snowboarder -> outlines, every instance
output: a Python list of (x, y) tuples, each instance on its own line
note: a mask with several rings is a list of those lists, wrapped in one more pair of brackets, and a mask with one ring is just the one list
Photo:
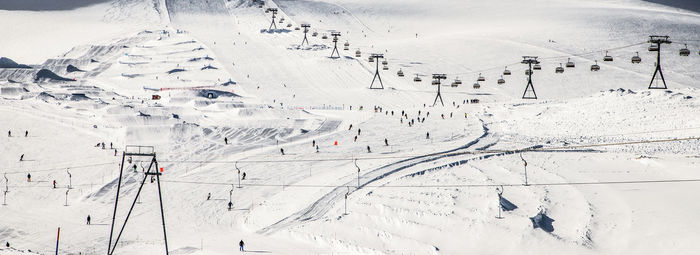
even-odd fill
[(388, 141), (388, 139), (386, 138), (384, 139), (385, 145), (385, 146), (389, 146)]
[(23, 161), (24, 155), (23, 153), (20, 157), (19, 161)]
[(25, 130), (25, 137), (28, 137), (28, 130)]
[(245, 244), (243, 240), (240, 240), (239, 245), (239, 249), (240, 251), (244, 251), (244, 246)]
[(370, 147), (368, 144), (367, 148), (367, 152), (370, 153), (371, 153)]
[(226, 146), (228, 144), (228, 140), (226, 136), (224, 139)]
[(31, 182), (31, 175), (29, 172), (27, 176), (27, 181), (30, 182)]
[(211, 193), (208, 193), (207, 200), (210, 200), (211, 198)]
[(91, 217), (89, 214), (87, 217), (87, 225), (90, 225), (91, 223)]
[(429, 136), (429, 132), (426, 132), (426, 139), (430, 139)]
[(56, 180), (53, 180), (53, 188), (56, 189)]
[(280, 147), (281, 155), (285, 155), (284, 150), (285, 149), (281, 148)]

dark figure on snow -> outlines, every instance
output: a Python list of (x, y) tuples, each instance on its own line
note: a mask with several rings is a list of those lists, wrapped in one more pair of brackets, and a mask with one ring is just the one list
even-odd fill
[(316, 145), (316, 144), (315, 140), (312, 140), (312, 147), (315, 147)]
[(239, 250), (241, 251), (245, 251), (244, 248), (245, 243), (244, 242), (243, 240), (240, 240), (239, 245)]
[(242, 180), (245, 180), (246, 176), (246, 174), (244, 171), (242, 175)]
[(8, 137), (11, 137), (11, 132), (12, 131), (8, 130)]
[(53, 180), (53, 188), (56, 189), (56, 180)]
[(87, 217), (87, 225), (90, 225), (91, 223), (91, 217), (89, 214)]
[(358, 128), (358, 137), (361, 133), (361, 129)]
[(367, 152), (370, 153), (371, 153), (370, 147), (368, 144), (367, 148)]
[(113, 144), (114, 143), (110, 142), (110, 149), (113, 149)]
[(26, 130), (25, 133), (25, 137), (28, 137), (28, 130)]
[(350, 123), (348, 131), (349, 130), (353, 129), (352, 128), (352, 123), (351, 125)]
[(9, 242), (6, 242), (6, 247), (8, 247), (9, 249), (10, 245)]
[(233, 205), (231, 201), (228, 203), (228, 210), (231, 211), (232, 209), (232, 207)]
[(23, 153), (20, 157), (19, 161), (23, 161), (24, 155)]
[(117, 152), (118, 153), (116, 148), (115, 150), (114, 148), (114, 156), (117, 156)]
[(385, 142), (385, 146), (386, 146), (390, 145), (388, 144), (388, 140), (386, 137), (384, 141)]
[(429, 116), (429, 112), (427, 112), (426, 115), (427, 118)]
[(31, 175), (29, 172), (27, 176), (27, 181), (30, 182), (31, 182)]
[(280, 150), (281, 151), (281, 155), (285, 155), (284, 150), (282, 147)]
[(426, 139), (430, 139), (429, 136), (429, 132), (426, 132)]
[(354, 142), (358, 141), (357, 140), (357, 136), (354, 137)]
[(319, 151), (319, 147), (320, 146), (316, 145), (316, 153), (320, 152)]
[(228, 145), (228, 140), (226, 136), (224, 139), (226, 145), (227, 143)]
[(101, 144), (102, 149), (105, 149), (105, 145), (103, 141)]
[(211, 198), (211, 193), (208, 193), (207, 200), (210, 200)]

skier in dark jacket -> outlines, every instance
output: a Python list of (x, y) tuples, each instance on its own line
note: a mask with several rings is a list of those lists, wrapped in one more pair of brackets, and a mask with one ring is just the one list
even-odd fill
[(25, 130), (25, 137), (28, 137), (28, 130)]
[(90, 225), (91, 223), (91, 217), (89, 214), (87, 217), (87, 225)]
[(239, 245), (239, 249), (240, 251), (244, 251), (244, 246), (245, 244), (243, 240), (240, 240)]
[(227, 143), (228, 145), (228, 140), (226, 136), (224, 139), (226, 145)]
[(370, 153), (371, 153), (370, 147), (368, 144), (367, 148), (367, 152)]
[(285, 155), (284, 150), (282, 147), (280, 150), (282, 155)]
[(30, 182), (31, 182), (31, 175), (29, 172), (27, 175), (27, 181)]
[(390, 145), (388, 144), (388, 140), (386, 137), (384, 141), (385, 142), (385, 146), (386, 146)]
[(20, 157), (19, 161), (23, 161), (24, 155), (23, 153)]

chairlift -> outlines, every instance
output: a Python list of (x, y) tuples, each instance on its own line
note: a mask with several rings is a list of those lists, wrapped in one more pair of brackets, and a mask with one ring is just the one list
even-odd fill
[(284, 23), (285, 19), (284, 18), (280, 18), (279, 22), (280, 24)]
[(595, 60), (595, 65), (594, 63), (591, 67), (591, 71), (598, 71), (600, 70), (600, 66), (597, 64), (597, 60)]
[(383, 60), (382, 63), (382, 65), (386, 65), (384, 66), (388, 65), (388, 61), (387, 60)]
[(498, 79), (497, 83), (500, 85), (505, 83), (505, 81), (502, 75), (500, 79)]
[(481, 74), (480, 72), (479, 75), (477, 79), (477, 81), (485, 81), (485, 79)]
[(530, 69), (526, 69), (525, 71), (525, 75), (530, 75), (531, 73)]
[(292, 27), (292, 24), (291, 23), (287, 23), (286, 27)]
[(358, 51), (357, 49), (355, 53), (356, 57), (361, 57), (361, 52), (358, 48)]
[(344, 50), (347, 50), (345, 51), (349, 50), (349, 46), (350, 46), (349, 42), (346, 41), (344, 44)]
[(388, 66), (386, 65), (384, 65), (382, 69), (385, 70), (389, 70)]
[(348, 41), (347, 40), (344, 44), (345, 47), (349, 47), (350, 45)]
[(473, 86), (474, 89), (480, 89), (480, 85), (477, 81), (477, 83), (474, 83)]
[(451, 85), (451, 87), (457, 87), (462, 84), (462, 81), (457, 77)]
[(316, 37), (318, 34), (315, 30), (312, 34), (312, 37)]
[(562, 73), (564, 72), (564, 68), (563, 67), (561, 62), (559, 67), (556, 67), (555, 72), (556, 73)]
[(368, 60), (371, 64), (372, 63), (374, 62), (374, 58), (371, 56), (369, 56)]
[(533, 66), (533, 70), (541, 70), (541, 65), (540, 64), (536, 64)]
[(682, 56), (688, 56), (690, 55), (690, 51), (687, 47), (687, 44), (685, 44), (685, 48), (684, 48), (679, 51), (679, 55)]
[(295, 27), (294, 30), (300, 30), (300, 28), (299, 27)]
[(417, 73), (416, 76), (413, 80), (415, 82), (422, 82), (422, 80)]
[(608, 51), (606, 51), (606, 55), (604, 57), (603, 61), (608, 62), (609, 62), (613, 61), (613, 57), (609, 55), (608, 56)]
[(434, 85), (439, 85), (440, 84), (438, 80), (433, 80), (431, 84)]
[(659, 51), (659, 46), (656, 44), (652, 44), (648, 47), (648, 51), (652, 52), (657, 51)]
[(634, 64), (639, 64), (642, 60), (640, 56), (639, 58), (639, 53), (637, 52), (636, 51), (636, 56), (634, 56), (631, 58), (631, 62)]
[(398, 77), (404, 77), (404, 74), (402, 70), (400, 69), (397, 73)]
[(567, 68), (573, 68), (575, 67), (575, 63), (568, 58), (566, 65)]
[(325, 33), (322, 35), (322, 39), (328, 39), (328, 37)]
[(507, 66), (506, 66), (504, 71), (503, 74), (504, 75), (511, 75), (511, 71), (507, 69)]

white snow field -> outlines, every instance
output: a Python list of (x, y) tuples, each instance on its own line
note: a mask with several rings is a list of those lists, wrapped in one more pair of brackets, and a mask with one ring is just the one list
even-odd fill
[[(0, 211), (0, 254), (55, 254), (57, 230), (60, 226), (59, 254), (113, 254), (149, 254), (166, 254), (157, 184), (146, 173), (151, 157), (127, 157), (121, 179), (118, 208), (114, 213), (123, 154), (129, 145), (153, 146), (161, 170), (159, 178), (169, 254), (239, 254), (238, 241), (245, 241), (245, 253), (294, 254), (696, 254), (700, 247), (700, 171), (700, 13), (638, 0), (505, 0), (499, 1), (451, 0), (267, 0), (262, 8), (252, 0), (110, 0), (92, 1), (0, 0), (0, 188), (4, 199)], [(649, 35), (668, 35), (671, 43), (660, 46), (667, 89), (648, 89), (657, 54), (647, 51)], [(538, 56), (542, 69), (532, 72), (538, 99), (521, 99), (527, 81), (522, 56)], [(432, 73), (447, 75), (439, 87), (444, 104), (433, 105), (438, 86), (431, 85)], [(385, 89), (368, 89), (377, 66)], [(333, 32), (338, 31), (339, 58), (331, 58)], [(277, 7), (276, 29), (269, 30), (271, 14), (265, 9)], [(367, 62), (371, 53), (384, 54), (386, 64)], [(576, 66), (555, 74), (555, 68), (571, 59)], [(133, 203), (134, 208), (118, 242), (114, 243)], [(308, 45), (302, 43), (304, 22), (309, 24)], [(513, 72), (498, 85), (505, 68)], [(239, 187), (238, 168), (247, 175)], [(631, 63), (637, 51), (642, 63)], [(687, 46), (689, 57), (678, 54)], [(601, 70), (590, 71), (596, 60)], [(472, 86), (483, 75), (478, 90)], [(142, 180), (144, 187), (134, 204)], [(614, 61), (602, 61), (607, 53)]]

